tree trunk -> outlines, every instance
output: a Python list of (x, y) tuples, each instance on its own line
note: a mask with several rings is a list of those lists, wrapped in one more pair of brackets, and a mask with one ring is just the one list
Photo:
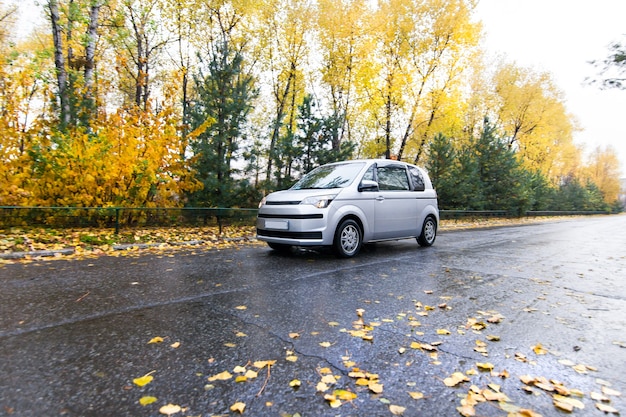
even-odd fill
[(70, 125), (71, 117), (71, 111), (68, 87), (68, 75), (66, 67), (65, 58), (63, 52), (62, 31), (59, 24), (60, 18), (58, 4), (56, 0), (48, 0), (48, 6), (50, 13), (53, 34), (54, 50), (54, 56), (57, 79), (59, 100), (60, 100), (60, 118), (63, 129)]

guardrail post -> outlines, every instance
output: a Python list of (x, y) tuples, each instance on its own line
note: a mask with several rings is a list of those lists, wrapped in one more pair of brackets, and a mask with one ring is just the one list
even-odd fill
[(119, 234), (119, 223), (120, 213), (120, 209), (121, 208), (117, 207), (115, 209), (115, 233), (116, 235)]

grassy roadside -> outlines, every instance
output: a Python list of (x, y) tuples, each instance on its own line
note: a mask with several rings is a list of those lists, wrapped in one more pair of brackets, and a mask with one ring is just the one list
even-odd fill
[[(11, 263), (16, 261), (43, 258), (47, 259), (96, 257), (105, 255), (122, 256), (147, 250), (158, 251), (192, 247), (201, 247), (205, 249), (215, 249), (260, 244), (255, 238), (255, 228), (251, 226), (240, 226), (238, 227), (224, 227), (221, 234), (217, 227), (187, 228), (158, 228), (126, 229), (117, 234), (111, 229), (60, 229), (38, 228), (20, 228), (0, 229), (0, 263)], [(474, 219), (442, 220), (439, 231), (492, 227), (496, 227), (575, 219), (577, 216), (562, 217), (487, 218)]]

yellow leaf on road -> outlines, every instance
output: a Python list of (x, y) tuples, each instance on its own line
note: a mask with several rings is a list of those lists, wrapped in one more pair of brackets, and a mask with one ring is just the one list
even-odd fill
[(152, 396), (145, 396), (141, 398), (140, 397), (139, 403), (143, 406), (145, 406), (153, 403), (157, 401), (157, 398)]
[(333, 393), (334, 397), (335, 396), (339, 399), (345, 401), (349, 401), (353, 400), (357, 398), (357, 394), (354, 393), (350, 391), (339, 389), (341, 390), (335, 390)]
[(265, 367), (266, 366), (273, 366), (276, 362), (276, 360), (268, 360), (264, 361), (256, 361), (252, 364), (258, 369), (261, 369)]
[[(553, 397), (556, 406), (556, 403), (556, 402), (568, 404), (569, 406), (580, 409), (584, 409), (584, 405), (581, 401), (574, 398), (568, 397), (562, 395), (556, 394), (554, 394)], [(561, 408), (562, 407), (558, 406), (557, 407)]]
[(324, 375), (321, 380), (323, 383), (328, 384), (335, 384), (337, 380), (336, 380), (335, 376), (331, 375)]
[(247, 372), (246, 370), (245, 377), (247, 377), (249, 379), (254, 379), (258, 377), (258, 373), (257, 372), (252, 370), (248, 370)]
[(133, 384), (134, 382), (137, 386), (142, 387), (148, 384), (153, 380), (153, 376), (151, 374), (155, 372), (156, 371), (153, 371), (141, 377), (133, 379)]
[(160, 407), (159, 412), (162, 414), (170, 416), (170, 415), (178, 413), (182, 411), (182, 408), (178, 405), (170, 404)]
[(463, 382), (468, 382), (469, 378), (467, 376), (460, 372), (456, 372), (451, 375), (451, 376), (444, 379), (444, 384), (449, 387), (454, 387), (460, 383)]
[(618, 391), (610, 388), (606, 386), (603, 386), (601, 389), (603, 394), (610, 396), (621, 396), (621, 392)]
[(158, 336), (153, 338), (147, 343), (150, 344), (154, 344), (163, 342), (165, 340), (161, 337)]
[(328, 404), (332, 407), (330, 408), (337, 408), (341, 406), (342, 404), (340, 400), (333, 395), (327, 394), (323, 397), (330, 403)]
[(613, 407), (605, 404), (599, 403), (595, 403), (596, 408), (601, 411), (605, 413), (619, 414), (619, 411)]
[(234, 412), (238, 412), (241, 414), (244, 412), (246, 405), (245, 403), (241, 402), (237, 402), (231, 406), (230, 409), (230, 410)]
[(403, 415), (403, 414), (406, 409), (407, 408), (395, 405), (391, 405), (389, 406), (390, 412), (394, 415)]
[(329, 389), (328, 385), (323, 382), (319, 382), (316, 387), (316, 390), (319, 392), (324, 392), (328, 390)]
[(227, 380), (232, 378), (232, 374), (229, 373), (231, 372), (225, 371), (213, 376), (212, 376), (207, 379), (210, 381), (223, 380)]
[(319, 345), (325, 348), (327, 348), (331, 346), (331, 343), (329, 342), (323, 342), (319, 343)]
[(382, 393), (383, 391), (383, 385), (379, 383), (374, 382), (370, 382), (368, 385), (368, 387), (373, 393), (378, 394)]
[(494, 369), (494, 365), (490, 363), (476, 363), (476, 366), (481, 370), (486, 371), (490, 371)]
[(424, 398), (424, 394), (420, 392), (408, 392), (408, 393), (411, 397), (412, 398), (416, 400), (422, 399)]
[(301, 381), (297, 379), (293, 379), (295, 380), (290, 381), (289, 385), (293, 388), (297, 388), (301, 386)]

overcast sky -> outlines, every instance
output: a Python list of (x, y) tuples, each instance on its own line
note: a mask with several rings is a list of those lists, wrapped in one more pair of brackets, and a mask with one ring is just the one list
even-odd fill
[(480, 0), (475, 17), (483, 22), (486, 37), (485, 46), (492, 53), (505, 54), (507, 59), (522, 66), (550, 72), (557, 86), (564, 92), (568, 111), (574, 115), (583, 131), (575, 134), (575, 142), (590, 151), (599, 145), (604, 146), (611, 145), (617, 152), (621, 162), (622, 176), (626, 176), (626, 90), (600, 90), (594, 86), (583, 85), (585, 78), (596, 76), (597, 70), (587, 62), (596, 59), (604, 59), (609, 55), (608, 46), (613, 41), (626, 40), (626, 0)]

